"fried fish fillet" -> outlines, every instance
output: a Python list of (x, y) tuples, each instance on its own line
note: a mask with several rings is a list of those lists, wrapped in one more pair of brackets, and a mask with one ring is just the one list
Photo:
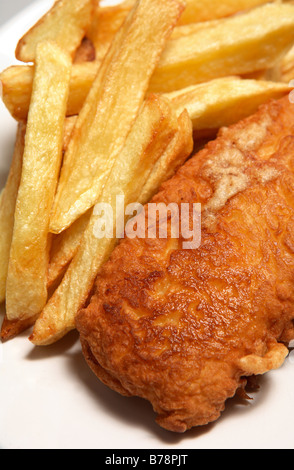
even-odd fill
[(229, 128), (222, 129), (217, 138), (186, 163), (171, 180), (165, 183), (152, 203), (179, 204), (183, 202), (202, 204), (201, 247), (191, 250), (183, 249), (184, 238), (150, 239), (123, 239), (97, 277), (94, 292), (87, 307), (78, 313), (76, 320), (85, 358), (96, 375), (107, 385), (123, 395), (143, 397), (152, 403), (159, 425), (174, 432), (183, 432), (195, 426), (204, 425), (217, 419), (225, 407), (225, 401), (243, 387), (247, 377), (263, 374), (282, 365), (288, 354), (287, 344), (294, 338), (294, 106), (285, 98), (265, 105), (253, 116)]

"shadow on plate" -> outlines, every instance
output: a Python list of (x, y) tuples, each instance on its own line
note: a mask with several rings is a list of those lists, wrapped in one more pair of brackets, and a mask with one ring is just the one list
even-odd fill
[[(72, 331), (67, 334), (63, 339), (49, 346), (39, 347), (33, 347), (33, 348), (26, 357), (27, 360), (41, 360), (52, 357), (60, 356), (68, 354), (71, 356), (69, 352), (73, 347), (79, 347), (79, 336), (76, 331)], [(25, 331), (27, 332), (22, 333), (23, 336), (28, 337), (31, 332)]]
[[(213, 425), (205, 426), (201, 428), (196, 428), (184, 434), (176, 434), (165, 430), (155, 423), (156, 416), (149, 402), (139, 397), (124, 397), (110, 389), (106, 386), (96, 377), (87, 364), (82, 353), (79, 341), (79, 337), (78, 332), (74, 331), (69, 333), (66, 337), (51, 346), (43, 347), (36, 347), (31, 350), (26, 357), (27, 360), (35, 361), (62, 355), (67, 358), (69, 368), (75, 376), (79, 377), (81, 383), (85, 388), (87, 394), (90, 394), (94, 403), (93, 406), (102, 407), (110, 415), (121, 421), (126, 423), (130, 426), (147, 430), (156, 437), (160, 442), (171, 445), (175, 445), (188, 437), (195, 438), (210, 431)], [(130, 449), (134, 443), (130, 442)]]
[(243, 399), (237, 395), (233, 398), (227, 401), (226, 408), (219, 420), (205, 426), (194, 428), (183, 434), (173, 433), (163, 429), (155, 422), (156, 416), (149, 402), (138, 397), (124, 397), (111, 390), (99, 381), (87, 365), (81, 351), (80, 350), (68, 355), (69, 365), (74, 374), (78, 375), (85, 387), (99, 407), (103, 406), (111, 415), (133, 427), (137, 427), (145, 429), (155, 436), (163, 444), (175, 445), (186, 440), (195, 439), (195, 446), (198, 438), (212, 431), (219, 421), (228, 419), (234, 415), (241, 414), (252, 411), (263, 401), (270, 388), (270, 381), (265, 377), (261, 377), (257, 379), (258, 388), (247, 392), (253, 401)]
[(252, 397), (252, 401), (242, 398), (237, 395), (233, 398), (228, 400), (226, 404), (226, 408), (219, 420), (202, 427), (195, 428), (183, 434), (178, 434), (167, 431), (161, 428), (155, 421), (156, 416), (149, 402), (137, 397), (124, 397), (111, 390), (98, 380), (86, 363), (81, 350), (79, 342), (79, 336), (77, 332), (73, 331), (60, 341), (51, 346), (43, 347), (36, 347), (28, 354), (27, 359), (32, 360), (41, 360), (50, 357), (64, 355), (67, 359), (69, 368), (75, 376), (79, 377), (81, 383), (99, 408), (103, 407), (109, 414), (122, 422), (126, 423), (130, 426), (147, 430), (156, 437), (162, 444), (175, 445), (188, 439), (195, 439), (195, 446), (197, 446), (197, 439), (207, 433), (211, 432), (218, 423), (234, 416), (254, 411), (265, 398), (270, 389), (270, 380), (265, 376), (258, 379), (259, 388), (253, 391), (246, 392)]

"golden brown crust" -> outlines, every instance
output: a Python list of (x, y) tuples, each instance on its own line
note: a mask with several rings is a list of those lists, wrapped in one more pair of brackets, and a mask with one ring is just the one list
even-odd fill
[(279, 367), (288, 351), (276, 343), (290, 341), (294, 336), (294, 235), (294, 108), (286, 98), (262, 107), (257, 114), (227, 129), (222, 129), (217, 140), (209, 144), (178, 171), (177, 175), (165, 184), (152, 202), (202, 203), (202, 243), (198, 250), (182, 250), (183, 240), (126, 239), (117, 247), (97, 278), (95, 292), (87, 308), (78, 313), (76, 323), (85, 350), (91, 353), (91, 361), (97, 364), (96, 375), (102, 377), (102, 371), (107, 372), (109, 386), (121, 393), (141, 396), (151, 402), (158, 416), (157, 421), (164, 428), (181, 433), (194, 426), (206, 424), (217, 419), (224, 408), (227, 398), (232, 397), (243, 382), (242, 377), (251, 375), (254, 370), (264, 373), (269, 369)]

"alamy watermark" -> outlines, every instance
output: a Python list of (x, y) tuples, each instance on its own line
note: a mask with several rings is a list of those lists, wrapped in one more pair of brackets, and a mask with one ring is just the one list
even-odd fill
[(182, 239), (182, 248), (186, 250), (199, 248), (201, 243), (201, 204), (197, 203), (184, 203), (180, 204), (174, 203), (167, 204), (161, 203), (150, 203), (145, 206), (139, 203), (125, 204), (125, 197), (119, 194), (116, 198), (115, 211), (110, 203), (100, 203), (95, 206), (93, 215), (97, 217), (94, 227), (94, 234), (96, 238), (115, 238), (119, 239), (126, 238), (132, 239), (136, 238), (161, 239)]

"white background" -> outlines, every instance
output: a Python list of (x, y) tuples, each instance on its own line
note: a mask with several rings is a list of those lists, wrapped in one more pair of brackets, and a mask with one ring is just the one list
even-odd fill
[(18, 13), (19, 11), (23, 9), (29, 5), (34, 2), (31, 0), (0, 0), (0, 25), (4, 24), (5, 23), (12, 17)]

